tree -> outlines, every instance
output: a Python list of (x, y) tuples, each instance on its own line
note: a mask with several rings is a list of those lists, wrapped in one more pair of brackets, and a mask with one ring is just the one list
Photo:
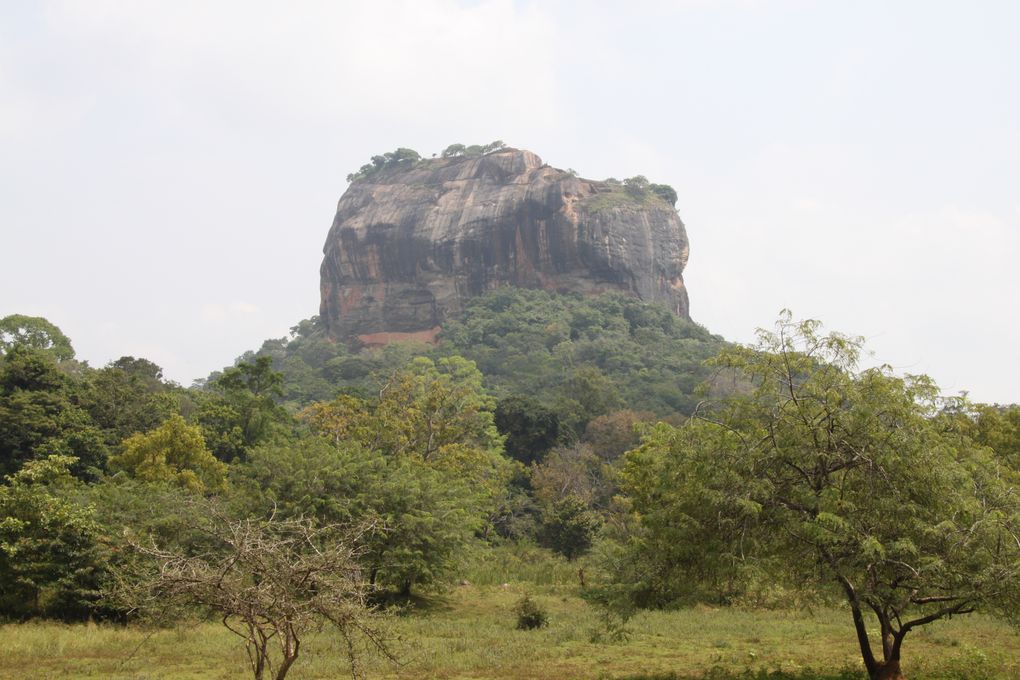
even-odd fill
[(18, 343), (0, 359), (0, 473), (15, 473), (24, 462), (51, 454), (72, 455), (77, 457), (73, 472), (80, 477), (94, 477), (105, 467), (107, 451), (103, 439), (86, 412), (79, 407), (80, 387), (73, 379), (62, 372), (50, 352)]
[(651, 183), (648, 187), (650, 191), (667, 202), (670, 206), (675, 206), (678, 199), (677, 193), (671, 185)]
[(655, 422), (655, 413), (647, 412), (638, 412), (628, 409), (624, 409), (599, 416), (588, 423), (582, 438), (604, 460), (613, 461), (619, 458), (625, 452), (636, 447), (640, 440), (638, 425), (642, 423)]
[[(753, 387), (749, 393), (734, 395), (677, 429), (663, 425), (628, 459), (625, 480), (635, 508), (653, 545), (714, 535), (712, 566), (691, 550), (683, 555), (688, 580), (703, 575), (697, 567), (714, 566), (740, 578), (745, 564), (769, 565), (803, 583), (833, 588), (849, 605), (864, 665), (872, 680), (902, 679), (901, 660), (904, 639), (913, 629), (943, 618), (983, 610), (1016, 619), (1020, 616), (1020, 481), (986, 449), (971, 442), (942, 411), (943, 403), (933, 382), (925, 376), (898, 377), (887, 367), (860, 369), (861, 340), (837, 334), (822, 335), (816, 321), (795, 322), (785, 313), (774, 332), (760, 331), (757, 347), (726, 350), (713, 362), (719, 368), (740, 372)], [(877, 653), (865, 623), (869, 615), (878, 623)], [(644, 552), (647, 560), (660, 559), (653, 550)]]
[(268, 356), (257, 356), (250, 362), (241, 362), (227, 369), (210, 384), (212, 393), (203, 399), (195, 419), (201, 426), (214, 452), (219, 459), (228, 462), (236, 458), (242, 460), (248, 450), (271, 437), (275, 427), (290, 420), (276, 401), (283, 395), (283, 375), (273, 369), (272, 358)]
[(648, 192), (650, 188), (650, 182), (644, 175), (638, 175), (633, 177), (624, 179), (623, 184), (626, 192), (631, 196), (635, 198), (643, 198)]
[(448, 158), (460, 156), (464, 154), (466, 148), (464, 144), (455, 143), (450, 145), (443, 150), (441, 154), (441, 158)]
[(170, 391), (171, 387), (161, 381), (162, 369), (148, 360), (123, 357), (99, 370), (89, 373), (82, 404), (96, 426), (103, 431), (108, 446), (115, 447), (132, 434), (153, 429), (179, 409), (178, 397)]
[(42, 317), (33, 317), (17, 314), (13, 314), (0, 319), (0, 356), (7, 354), (16, 345), (21, 344), (32, 348), (46, 351), (59, 361), (67, 361), (73, 359), (75, 354), (69, 339), (58, 327)]
[(154, 543), (136, 543), (134, 549), (153, 564), (146, 575), (129, 574), (121, 581), (118, 597), (134, 609), (156, 617), (177, 607), (198, 607), (216, 612), (225, 627), (243, 640), (254, 680), (262, 680), (267, 673), (276, 680), (284, 680), (299, 654), (302, 642), (307, 634), (331, 624), (342, 636), (354, 679), (363, 677), (356, 652), (358, 638), (365, 638), (378, 649), (388, 654), (382, 637), (373, 624), (368, 600), (369, 590), (359, 565), (361, 531), (331, 525), (319, 527), (304, 519), (232, 520), (211, 507), (201, 528), (213, 544), (199, 553), (162, 547)]
[(1003, 462), (1015, 470), (1020, 471), (1020, 405), (1015, 404), (1007, 406), (980, 404), (974, 404), (965, 414), (961, 414), (961, 424), (965, 433), (978, 443), (992, 449)]
[(540, 461), (551, 448), (557, 444), (560, 438), (560, 426), (559, 419), (554, 411), (543, 406), (535, 399), (524, 396), (514, 395), (501, 400), (497, 403), (494, 415), (494, 422), (500, 433), (506, 436), (505, 450), (508, 455), (525, 464)]
[[(502, 439), (493, 424), (493, 400), (482, 390), (481, 375), (473, 363), (455, 355), (435, 362), (419, 356), (408, 367), (389, 376), (373, 400), (343, 394), (331, 402), (314, 404), (299, 415), (313, 430), (337, 449), (332, 453), (303, 454), (298, 468), (320, 463), (334, 470), (351, 466), (359, 471), (342, 478), (336, 471), (315, 476), (336, 484), (328, 494), (350, 500), (343, 507), (331, 507), (330, 512), (352, 513), (355, 518), (380, 517), (386, 534), (373, 539), (370, 555), (374, 577), (408, 595), (413, 585), (430, 585), (442, 581), (476, 531), (483, 533), (503, 516), (511, 499), (508, 484), (516, 467), (501, 454)], [(271, 469), (283, 472), (283, 465), (273, 465)], [(265, 480), (271, 489), (277, 485), (273, 480)]]
[(565, 556), (569, 560), (573, 560), (588, 551), (601, 524), (601, 520), (597, 513), (590, 510), (585, 501), (571, 494), (554, 503), (545, 514), (539, 534), (540, 542), (547, 547)]
[(135, 376), (151, 384), (162, 385), (163, 377), (163, 369), (153, 362), (144, 358), (138, 358), (131, 356), (123, 356), (107, 365), (110, 368), (121, 370), (130, 375)]
[(120, 453), (110, 457), (109, 465), (112, 471), (122, 470), (132, 477), (143, 481), (156, 482), (172, 482), (195, 492), (210, 492), (222, 490), (226, 482), (226, 465), (216, 459), (206, 447), (199, 426), (190, 425), (179, 415), (173, 414), (160, 426), (144, 434), (135, 434), (125, 440)]
[(569, 496), (580, 499), (589, 507), (606, 507), (615, 489), (607, 475), (608, 467), (600, 457), (595, 454), (590, 446), (585, 443), (555, 448), (544, 460), (531, 468), (531, 483), (535, 497), (544, 507), (549, 508), (562, 499)]
[(42, 459), (29, 461), (17, 473), (6, 476), (6, 484), (0, 486), (0, 616), (16, 618), (43, 616), (72, 620), (85, 618), (94, 610), (100, 598), (101, 561), (96, 543), (97, 528), (91, 508), (76, 503), (68, 495), (68, 490), (78, 484), (68, 470), (76, 461), (70, 456), (50, 456)]
[(314, 404), (303, 412), (302, 417), (317, 430), (337, 442), (350, 437), (390, 455), (411, 455), (426, 461), (438, 462), (459, 447), (467, 446), (498, 456), (503, 443), (493, 419), (494, 401), (482, 389), (482, 377), (474, 363), (457, 355), (434, 362), (424, 357), (415, 358), (406, 369), (393, 373), (379, 389), (379, 398), (371, 402), (344, 394), (332, 402)]

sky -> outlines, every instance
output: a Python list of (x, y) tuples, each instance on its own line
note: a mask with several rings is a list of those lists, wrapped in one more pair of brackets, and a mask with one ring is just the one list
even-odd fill
[(1014, 352), (1020, 329), (1020, 70), (1020, 2), (736, 0), (581, 1), (441, 0), (314, 2), (100, 0), (27, 2), (0, 0), (0, 312), (46, 316), (71, 338), (79, 357), (98, 367), (123, 355), (146, 356), (185, 386), (318, 312), (321, 250), (347, 176), (374, 155), (403, 146), (430, 155), (453, 143), (480, 144), (499, 139), (592, 179), (641, 175), (675, 187), (691, 244), (687, 280), (693, 319), (731, 341), (751, 342), (756, 328), (772, 326), (782, 308), (867, 340), (873, 359), (907, 373), (929, 373), (949, 395), (965, 390), (978, 402), (1020, 402), (1020, 362)]

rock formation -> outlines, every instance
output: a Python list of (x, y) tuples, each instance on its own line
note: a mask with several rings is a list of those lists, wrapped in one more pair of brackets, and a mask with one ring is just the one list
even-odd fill
[(339, 201), (336, 216), (326, 241), (322, 266), (320, 316), (332, 337), (374, 344), (405, 338), (432, 340), (446, 317), (456, 314), (467, 300), (502, 285), (591, 294), (612, 290), (627, 291), (643, 300), (664, 303), (685, 319), (690, 314), (682, 274), (689, 253), (685, 228), (671, 204), (649, 190), (583, 179), (544, 164), (538, 156), (526, 150), (507, 149), (477, 157), (455, 157), (404, 163), (355, 179)]

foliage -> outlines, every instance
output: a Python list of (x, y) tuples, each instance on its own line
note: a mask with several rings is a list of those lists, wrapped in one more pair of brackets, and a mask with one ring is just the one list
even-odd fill
[(443, 158), (461, 157), (462, 156), (470, 158), (477, 157), (505, 149), (508, 146), (500, 140), (497, 140), (485, 145), (474, 145), (466, 146), (462, 144), (452, 144), (442, 151), (441, 156)]
[(587, 507), (606, 509), (615, 490), (612, 480), (613, 474), (609, 466), (586, 444), (581, 443), (568, 446), (557, 447), (540, 463), (531, 467), (531, 484), (535, 499), (545, 508), (550, 508), (559, 501), (571, 496), (582, 501)]
[(670, 205), (675, 206), (678, 199), (677, 193), (671, 185), (651, 183), (648, 187), (650, 191)]
[(29, 461), (16, 474), (6, 476), (6, 483), (0, 487), (0, 616), (20, 619), (36, 616), (52, 617), (69, 620), (86, 618), (97, 605), (102, 574), (100, 554), (96, 544), (97, 529), (92, 508), (78, 504), (68, 497), (68, 491), (78, 483), (68, 471), (76, 459), (66, 456), (50, 456), (42, 459)]
[(549, 625), (548, 613), (536, 602), (527, 594), (515, 603), (513, 610), (516, 617), (516, 628), (519, 630), (531, 630), (545, 627)]
[(626, 192), (631, 196), (635, 198), (641, 198), (648, 194), (650, 184), (649, 180), (643, 175), (638, 175), (633, 177), (624, 179), (623, 184)]
[(1020, 471), (1020, 406), (1014, 404), (1008, 406), (976, 404), (969, 409), (969, 413), (961, 414), (960, 422), (964, 432), (977, 443), (992, 449), (1000, 460), (1014, 470)]
[(193, 553), (139, 542), (134, 549), (153, 563), (147, 575), (122, 582), (118, 595), (135, 610), (158, 616), (175, 607), (200, 607), (215, 612), (226, 628), (243, 640), (254, 679), (261, 680), (267, 672), (276, 680), (283, 680), (297, 659), (303, 638), (329, 623), (343, 638), (354, 678), (362, 677), (355, 645), (357, 637), (366, 637), (376, 648), (386, 650), (381, 637), (371, 622), (368, 601), (369, 589), (361, 579), (359, 532), (332, 525), (320, 527), (301, 519), (233, 520), (209, 507), (202, 529), (215, 543), (208, 551)]
[(589, 298), (507, 288), (470, 301), (460, 319), (446, 323), (438, 351), (455, 351), (476, 362), (491, 390), (498, 396), (526, 395), (555, 412), (563, 430), (573, 430), (577, 437), (590, 420), (627, 404), (628, 408), (664, 415), (678, 411), (689, 414), (700, 399), (694, 394), (696, 386), (709, 375), (701, 363), (716, 353), (723, 341), (696, 325), (676, 317), (670, 310), (615, 293)]
[[(518, 396), (528, 401), (523, 413), (506, 413), (507, 450), (513, 457), (528, 457), (509, 429), (542, 424), (511, 421), (519, 416), (540, 417), (536, 404), (558, 420), (558, 440), (569, 441), (580, 436), (589, 420), (624, 407), (661, 417), (678, 412), (689, 414), (702, 397), (695, 394), (697, 386), (710, 376), (703, 363), (723, 346), (723, 340), (660, 306), (612, 293), (590, 298), (505, 287), (469, 301), (459, 319), (447, 321), (438, 346), (402, 342), (352, 353), (344, 344), (330, 340), (316, 317), (294, 326), (291, 338), (265, 341), (257, 356), (271, 357), (274, 369), (284, 374), (283, 390), (288, 407), (298, 408), (314, 401), (329, 401), (339, 393), (363, 397), (374, 394), (417, 355), (436, 360), (457, 355), (473, 361), (482, 374), (484, 391), (500, 400)], [(223, 432), (222, 426), (206, 429), (207, 441), (221, 459), (231, 460), (219, 452), (210, 429)], [(199, 421), (209, 416), (200, 409)]]
[(275, 509), (284, 517), (314, 517), (321, 523), (372, 524), (376, 530), (363, 536), (365, 569), (371, 584), (407, 592), (414, 586), (429, 587), (443, 582), (461, 559), (483, 522), (483, 496), (464, 479), (430, 466), (419, 459), (403, 456), (390, 457), (352, 442), (338, 446), (318, 436), (291, 443), (265, 446), (254, 449), (248, 462), (236, 468), (235, 484), (242, 499), (245, 514), (269, 515)]
[(226, 482), (226, 465), (216, 459), (205, 445), (201, 430), (198, 426), (188, 424), (181, 416), (174, 414), (158, 427), (144, 434), (135, 434), (124, 441), (122, 451), (109, 459), (110, 470), (126, 472), (130, 477), (149, 482), (170, 482), (198, 493), (223, 490)]
[(666, 184), (651, 183), (646, 177), (640, 175), (619, 181), (615, 178), (608, 178), (601, 183), (597, 193), (585, 199), (583, 205), (590, 213), (596, 213), (639, 206), (675, 207), (678, 197), (674, 188)]
[(400, 167), (410, 167), (421, 160), (420, 154), (412, 149), (402, 147), (391, 152), (387, 152), (382, 155), (372, 156), (370, 163), (362, 166), (358, 171), (347, 176), (347, 181), (352, 182), (368, 179), (380, 171)]
[(271, 438), (279, 427), (285, 426), (290, 419), (276, 401), (283, 395), (283, 375), (273, 369), (272, 359), (268, 356), (256, 356), (249, 362), (241, 362), (227, 369), (209, 383), (209, 392), (200, 399), (196, 419), (217, 458), (224, 461), (243, 460), (249, 449)]
[(643, 424), (655, 422), (656, 418), (654, 413), (647, 411), (639, 412), (628, 409), (624, 409), (599, 416), (589, 422), (582, 437), (582, 441), (590, 445), (593, 451), (603, 460), (613, 461), (621, 457), (623, 453), (636, 447), (640, 441), (639, 427)]
[(542, 459), (549, 450), (559, 442), (561, 436), (559, 418), (553, 410), (545, 407), (535, 399), (526, 396), (512, 395), (499, 401), (495, 408), (494, 419), (495, 425), (501, 434), (505, 435), (505, 453), (524, 464), (529, 464)]
[(59, 369), (51, 352), (18, 344), (0, 359), (0, 473), (13, 474), (26, 461), (52, 454), (76, 456), (75, 474), (84, 478), (93, 478), (105, 467), (107, 452), (102, 436), (92, 423), (87, 413), (79, 406), (81, 391), (73, 379)]
[[(787, 312), (773, 332), (761, 331), (758, 347), (725, 350), (714, 364), (744, 374), (754, 386), (753, 392), (728, 397), (716, 409), (676, 429), (661, 425), (637, 451), (628, 455), (625, 482), (645, 530), (643, 558), (677, 580), (738, 579), (748, 563), (774, 567), (804, 582), (830, 586), (844, 597), (851, 610), (864, 663), (872, 679), (899, 677), (901, 645), (908, 632), (937, 619), (984, 609), (1015, 619), (1020, 613), (1020, 541), (1020, 503), (1017, 477), (969, 440), (942, 414), (937, 387), (925, 376), (897, 377), (886, 367), (859, 369), (860, 340), (837, 334), (821, 335), (817, 321), (793, 322)], [(872, 650), (865, 625), (866, 615), (874, 615), (880, 629), (881, 659)]]
[(552, 504), (551, 508), (545, 513), (539, 535), (540, 541), (547, 547), (563, 555), (569, 560), (573, 560), (588, 551), (602, 523), (600, 516), (591, 510), (586, 502), (574, 495), (568, 495)]
[(82, 399), (82, 405), (95, 425), (103, 434), (104, 441), (107, 447), (116, 447), (126, 438), (133, 434), (153, 429), (179, 409), (179, 397), (172, 392), (172, 386), (162, 381), (162, 369), (148, 360), (125, 356), (92, 373), (87, 379)]
[(17, 314), (13, 314), (0, 319), (0, 356), (7, 355), (15, 345), (23, 345), (31, 348), (45, 351), (58, 361), (68, 361), (74, 359), (75, 353), (69, 339), (58, 327), (42, 317), (33, 317)]

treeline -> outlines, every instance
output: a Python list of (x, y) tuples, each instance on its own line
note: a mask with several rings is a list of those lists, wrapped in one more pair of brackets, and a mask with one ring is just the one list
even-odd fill
[(414, 355), (436, 359), (456, 355), (473, 360), (483, 376), (485, 390), (498, 400), (513, 397), (525, 398), (537, 408), (553, 411), (566, 437), (577, 440), (593, 418), (620, 410), (648, 412), (657, 417), (691, 413), (700, 399), (697, 388), (711, 375), (704, 363), (724, 346), (722, 338), (658, 305), (648, 304), (616, 292), (593, 297), (505, 287), (469, 301), (459, 318), (446, 321), (437, 346), (404, 343), (378, 348), (361, 348), (330, 340), (316, 317), (298, 323), (287, 338), (267, 340), (258, 351), (244, 354), (239, 360), (251, 361), (260, 356), (272, 357), (273, 367), (284, 375), (284, 402), (292, 409), (332, 396), (338, 388), (353, 393), (371, 392), (382, 377), (407, 363)]
[[(631, 200), (641, 202), (651, 197), (657, 197), (674, 207), (678, 199), (677, 191), (671, 186), (666, 184), (651, 183), (643, 174), (621, 180), (611, 177), (603, 180), (612, 194), (617, 188), (622, 189), (621, 195)], [(363, 165), (355, 172), (348, 174), (346, 178), (348, 182), (368, 180), (381, 171), (395, 169), (409, 169), (426, 160), (418, 151), (403, 146), (392, 151), (370, 157), (370, 162)], [(449, 145), (441, 152), (440, 157), (444, 159), (457, 158), (477, 158), (509, 148), (501, 139), (482, 145), (468, 145), (457, 143)], [(579, 174), (571, 168), (566, 171), (575, 177)]]
[(70, 340), (47, 320), (20, 316), (6, 317), (0, 365), (0, 470), (7, 478), (0, 492), (0, 615), (11, 618), (117, 616), (102, 595), (132, 540), (147, 534), (186, 550), (192, 539), (188, 516), (193, 499), (214, 498), (236, 517), (312, 517), (323, 523), (372, 524), (381, 529), (365, 538), (365, 562), (370, 585), (399, 594), (443, 584), (471, 545), (511, 540), (537, 541), (572, 559), (584, 553), (595, 539), (616, 490), (615, 468), (623, 452), (638, 442), (635, 426), (692, 406), (694, 385), (705, 375), (701, 363), (722, 341), (665, 311), (616, 295), (590, 300), (506, 289), (474, 302), (460, 321), (450, 323), (439, 346), (400, 345), (358, 350), (325, 338), (314, 319), (295, 326), (290, 339), (267, 341), (261, 350), (188, 389), (164, 379), (161, 368), (145, 358), (123, 357), (98, 370), (75, 360)]
[[(370, 162), (360, 167), (358, 171), (348, 174), (346, 178), (348, 182), (368, 179), (380, 171), (387, 169), (412, 167), (424, 159), (417, 151), (409, 148), (402, 147), (393, 151), (371, 157)], [(441, 155), (442, 159), (460, 157), (474, 158), (505, 149), (507, 145), (499, 139), (486, 145), (475, 145), (453, 144), (444, 149)]]

